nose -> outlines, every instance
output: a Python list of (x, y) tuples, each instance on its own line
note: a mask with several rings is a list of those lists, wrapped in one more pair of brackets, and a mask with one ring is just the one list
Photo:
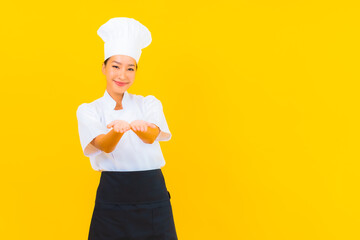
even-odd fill
[(118, 73), (120, 78), (123, 79), (127, 78), (126, 77), (126, 73), (125, 69), (121, 69)]

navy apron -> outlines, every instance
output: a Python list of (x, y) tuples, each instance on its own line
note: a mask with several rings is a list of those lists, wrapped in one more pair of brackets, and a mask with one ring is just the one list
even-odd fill
[(161, 169), (151, 169), (153, 170), (135, 171), (102, 171), (99, 184), (97, 190), (94, 209), (90, 225), (88, 240), (177, 240), (177, 238), (170, 199), (170, 194), (167, 189)]

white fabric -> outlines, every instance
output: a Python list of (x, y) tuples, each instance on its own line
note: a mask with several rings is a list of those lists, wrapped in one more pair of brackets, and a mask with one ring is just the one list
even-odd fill
[(104, 95), (100, 98), (90, 103), (84, 103), (79, 106), (76, 113), (78, 121), (78, 129), (80, 138), (80, 142), (84, 155), (90, 158), (91, 165), (94, 170), (100, 171), (104, 170), (109, 171), (134, 171), (156, 169), (163, 167), (165, 162), (159, 142), (159, 137), (151, 144), (146, 144), (130, 129), (124, 134), (118, 143), (114, 151), (110, 153), (106, 153), (89, 144), (95, 137), (101, 134), (105, 134), (112, 130), (107, 128), (107, 124), (115, 120), (123, 120), (129, 123), (135, 120), (142, 120), (153, 123), (159, 127), (162, 132), (169, 133), (168, 139), (162, 139), (162, 141), (167, 141), (171, 139), (171, 134), (166, 121), (161, 101), (152, 95), (144, 96), (132, 94), (125, 91), (122, 101), (123, 110), (114, 110), (116, 102), (109, 94), (106, 89)]
[(105, 43), (104, 44), (105, 60), (110, 57), (114, 55), (125, 55), (133, 57), (136, 61), (138, 63), (142, 51), (140, 50), (146, 47), (151, 43), (152, 39), (150, 31), (143, 25), (138, 21), (134, 19), (130, 18), (122, 17), (117, 17), (109, 20), (98, 29), (97, 33), (102, 39)]

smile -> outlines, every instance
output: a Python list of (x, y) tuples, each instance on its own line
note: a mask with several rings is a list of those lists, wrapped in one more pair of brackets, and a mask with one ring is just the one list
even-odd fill
[(117, 83), (115, 84), (119, 86), (123, 86), (129, 83), (118, 82), (114, 80), (114, 82)]

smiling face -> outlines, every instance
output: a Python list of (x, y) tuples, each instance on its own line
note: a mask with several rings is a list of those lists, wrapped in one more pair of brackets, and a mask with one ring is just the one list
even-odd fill
[(136, 67), (136, 60), (130, 56), (122, 55), (115, 55), (110, 57), (105, 66), (103, 62), (102, 69), (102, 73), (106, 76), (107, 84), (106, 90), (111, 94), (118, 95), (122, 95), (133, 83), (135, 79)]

